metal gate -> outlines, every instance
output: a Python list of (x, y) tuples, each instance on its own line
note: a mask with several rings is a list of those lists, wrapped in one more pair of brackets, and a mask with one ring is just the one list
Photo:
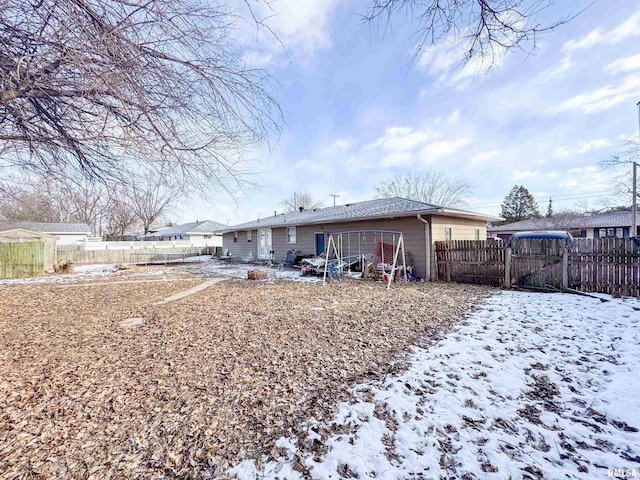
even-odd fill
[(511, 284), (526, 287), (548, 288), (561, 290), (567, 287), (567, 248), (565, 240), (553, 239), (529, 239), (513, 238), (511, 245), (511, 255), (510, 262)]

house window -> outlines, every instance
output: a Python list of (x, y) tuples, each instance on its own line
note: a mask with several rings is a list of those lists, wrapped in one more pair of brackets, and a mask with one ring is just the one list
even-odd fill
[(616, 235), (614, 235), (618, 238), (624, 238), (624, 229), (619, 227), (617, 228), (616, 229)]
[(445, 227), (445, 241), (453, 240), (452, 239), (452, 231), (451, 227)]
[(287, 243), (296, 243), (296, 227), (287, 227)]
[(475, 240), (480, 240), (480, 230), (481, 229), (477, 228), (475, 230)]
[(615, 229), (613, 228), (607, 228), (607, 237), (614, 237), (615, 235)]
[(580, 238), (587, 238), (587, 233), (586, 229), (582, 229), (584, 230), (580, 230)]
[(213, 237), (210, 235), (206, 235), (205, 233), (204, 238), (205, 239), (210, 239)]
[(236, 243), (238, 242), (238, 232), (236, 232), (238, 231), (234, 232), (234, 235), (233, 242)]
[(606, 236), (606, 228), (600, 228), (598, 231), (598, 238), (605, 238)]
[(252, 242), (252, 231), (250, 230), (246, 232), (247, 238), (247, 242), (250, 243)]

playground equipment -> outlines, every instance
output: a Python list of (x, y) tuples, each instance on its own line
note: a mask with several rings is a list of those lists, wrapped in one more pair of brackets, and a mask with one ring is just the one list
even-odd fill
[[(326, 284), (330, 259), (335, 259), (339, 271), (350, 271), (357, 266), (364, 276), (368, 263), (367, 254), (371, 254), (371, 264), (375, 275), (380, 274), (386, 283), (388, 290), (397, 272), (400, 272), (405, 281), (407, 280), (406, 258), (403, 233), (397, 231), (375, 230), (358, 230), (344, 232), (330, 233), (327, 246), (325, 250), (323, 284)], [(372, 254), (371, 249), (375, 246)]]

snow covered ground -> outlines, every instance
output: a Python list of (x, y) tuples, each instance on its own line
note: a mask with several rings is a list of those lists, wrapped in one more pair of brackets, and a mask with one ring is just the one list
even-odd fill
[(330, 479), (344, 478), (377, 479), (442, 478), (626, 478), (640, 475), (640, 313), (638, 300), (611, 299), (607, 301), (567, 294), (500, 292), (490, 298), (443, 340), (413, 351), (410, 370), (381, 384), (363, 384), (353, 388), (352, 402), (341, 404), (337, 415), (331, 422), (308, 421), (306, 438), (281, 438), (274, 449), (276, 460), (245, 461), (231, 471), (240, 479), (301, 478)]
[[(239, 264), (233, 264), (222, 262), (208, 256), (197, 256), (177, 261), (146, 263), (141, 266), (146, 267), (143, 271), (120, 270), (117, 264), (98, 264), (74, 265), (71, 273), (52, 274), (52, 272), (45, 276), (15, 279), (0, 279), (0, 285), (9, 284), (19, 284), (62, 283), (101, 280), (110, 280), (122, 277), (132, 278), (165, 277), (184, 274), (192, 274), (201, 276), (205, 278), (214, 277), (222, 277), (246, 279), (248, 270), (257, 269), (267, 272), (268, 276), (267, 281), (286, 280), (310, 283), (322, 282), (322, 277), (307, 276), (302, 277), (298, 269), (285, 269), (281, 270), (277, 267), (270, 267), (245, 263)], [(124, 267), (131, 266), (125, 263)]]
[(243, 279), (247, 279), (247, 271), (257, 269), (266, 272), (270, 281), (277, 280), (286, 280), (313, 283), (322, 282), (322, 277), (312, 276), (301, 276), (299, 269), (280, 269), (277, 267), (270, 267), (245, 263), (226, 263), (215, 259), (205, 262), (181, 267), (184, 271), (205, 277), (218, 276)]

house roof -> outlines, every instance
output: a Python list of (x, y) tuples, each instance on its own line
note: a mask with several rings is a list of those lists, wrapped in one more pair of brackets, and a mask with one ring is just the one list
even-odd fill
[(213, 221), (206, 220), (206, 221), (193, 222), (175, 226), (161, 228), (152, 232), (154, 236), (172, 236), (188, 234), (208, 234), (215, 233), (219, 230), (227, 228), (227, 226)]
[[(549, 218), (545, 217), (541, 218), (534, 218), (495, 227), (488, 228), (489, 232), (494, 233), (518, 231), (557, 230), (568, 230), (590, 228), (623, 227), (631, 225), (632, 216), (630, 211), (613, 211), (608, 212), (589, 214), (572, 214), (556, 215)], [(638, 224), (640, 225), (640, 215), (637, 215)]]
[(392, 198), (378, 199), (330, 207), (290, 212), (267, 217), (236, 225), (226, 227), (221, 233), (244, 230), (314, 224), (334, 223), (343, 221), (412, 216), (419, 214), (433, 215), (435, 214), (489, 221), (497, 221), (501, 218), (468, 211), (448, 208), (398, 197)]
[(38, 222), (16, 221), (0, 221), (0, 231), (1, 231), (19, 228), (32, 231), (50, 234), (91, 234), (91, 228), (86, 223), (52, 223)]
[(21, 228), (14, 228), (8, 229), (0, 228), (0, 237), (16, 238), (17, 237), (31, 237), (46, 238), (50, 238), (55, 240), (55, 236), (49, 234)]

